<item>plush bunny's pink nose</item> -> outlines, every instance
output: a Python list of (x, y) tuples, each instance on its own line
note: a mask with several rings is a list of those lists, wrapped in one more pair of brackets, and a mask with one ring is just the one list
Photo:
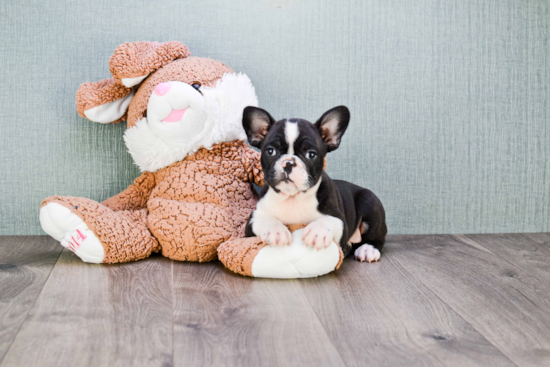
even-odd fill
[(166, 94), (171, 88), (172, 87), (171, 84), (167, 83), (159, 83), (154, 89), (154, 93), (159, 96), (162, 96)]

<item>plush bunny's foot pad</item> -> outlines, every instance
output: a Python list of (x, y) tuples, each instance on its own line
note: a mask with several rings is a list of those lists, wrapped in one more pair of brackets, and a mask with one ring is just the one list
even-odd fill
[(259, 237), (240, 238), (224, 242), (218, 249), (218, 256), (221, 262), (230, 270), (241, 275), (265, 278), (282, 278), (286, 279), (297, 278), (308, 278), (323, 275), (338, 269), (343, 259), (343, 254), (339, 246), (333, 241), (327, 248), (318, 251), (312, 246), (306, 247), (302, 239), (303, 229), (298, 229), (292, 233), (292, 241), (290, 246), (269, 246), (263, 243)]
[(151, 235), (147, 227), (147, 210), (128, 210), (114, 211), (104, 205), (90, 199), (66, 196), (53, 196), (43, 200), (40, 211), (40, 221), (44, 231), (60, 242), (65, 247), (71, 250), (85, 262), (96, 263), (119, 263), (138, 260), (147, 257), (154, 251), (160, 250), (158, 243)]
[(40, 222), (43, 229), (46, 233), (61, 243), (62, 246), (72, 251), (85, 262), (94, 263), (102, 263), (105, 255), (103, 246), (99, 240), (80, 217), (64, 206), (54, 202), (52, 202), (40, 208)]

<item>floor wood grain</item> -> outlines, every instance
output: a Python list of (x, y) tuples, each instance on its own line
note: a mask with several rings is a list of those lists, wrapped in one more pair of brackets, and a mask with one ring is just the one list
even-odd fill
[(467, 242), (471, 240), (476, 242), (488, 249), (497, 256), (517, 266), (540, 281), (550, 285), (550, 236), (546, 234), (496, 234), (491, 236), (483, 235), (476, 235), (458, 236), (462, 241)]
[(206, 264), (186, 264), (178, 263), (174, 265), (174, 288), (175, 292), (174, 325), (175, 366), (345, 366), (338, 352), (332, 343), (305, 297), (297, 280), (282, 281), (274, 280), (245, 278), (228, 272), (220, 262)]
[(56, 241), (48, 237), (42, 236), (6, 236), (0, 238), (0, 362), (2, 361), (30, 310), (43, 287), (61, 252), (62, 248)]
[(145, 261), (119, 265), (103, 265), (85, 264), (69, 251), (64, 250), (41, 293), (5, 357), (1, 367), (13, 366), (172, 366), (172, 261), (159, 257)]
[(387, 249), (402, 266), (425, 285), (511, 360), (516, 364), (522, 366), (550, 366), (550, 285), (539, 280), (517, 266), (496, 255), (479, 242), (460, 236), (398, 236), (392, 237)]
[(346, 259), (340, 271), (321, 278), (303, 281), (302, 288), (339, 351), (348, 357), (347, 366), (364, 366), (369, 363), (375, 366), (515, 366), (510, 360), (420, 282), (411, 276), (392, 256), (388, 256), (384, 253), (382, 262), (370, 264), (357, 262), (353, 259)]
[(119, 265), (87, 265), (48, 237), (0, 237), (0, 366), (343, 366), (550, 366), (550, 234), (390, 236), (380, 263), (366, 264), (347, 259), (339, 271), (320, 278), (299, 280), (271, 280), (246, 278), (230, 273), (218, 262), (203, 264), (174, 262), (157, 255), (143, 261)]

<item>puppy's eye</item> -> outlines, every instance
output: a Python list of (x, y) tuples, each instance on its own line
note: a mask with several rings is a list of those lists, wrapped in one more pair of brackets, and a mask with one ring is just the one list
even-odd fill
[(276, 150), (273, 148), (267, 148), (266, 150), (266, 154), (269, 156), (273, 156), (276, 155)]
[(317, 158), (317, 153), (314, 152), (314, 151), (310, 151), (306, 153), (306, 158), (310, 160), (313, 160)]
[(192, 84), (192, 87), (196, 89), (196, 90), (200, 92), (200, 90), (201, 84), (197, 82), (196, 82)]

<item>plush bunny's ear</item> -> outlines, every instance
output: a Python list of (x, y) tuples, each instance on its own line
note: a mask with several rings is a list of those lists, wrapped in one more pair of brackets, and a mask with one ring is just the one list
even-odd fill
[(134, 95), (134, 91), (122, 85), (120, 82), (113, 79), (105, 79), (94, 83), (84, 83), (79, 87), (76, 97), (77, 111), (79, 115), (92, 121), (105, 124), (118, 122), (125, 120), (125, 116), (129, 105)]
[(164, 43), (143, 41), (143, 42), (126, 43), (117, 47), (114, 53), (109, 60), (109, 68), (112, 75), (115, 79), (120, 81), (123, 85), (129, 88), (139, 84), (151, 73), (176, 59), (188, 57), (190, 53), (187, 47), (180, 42), (174, 41)]

